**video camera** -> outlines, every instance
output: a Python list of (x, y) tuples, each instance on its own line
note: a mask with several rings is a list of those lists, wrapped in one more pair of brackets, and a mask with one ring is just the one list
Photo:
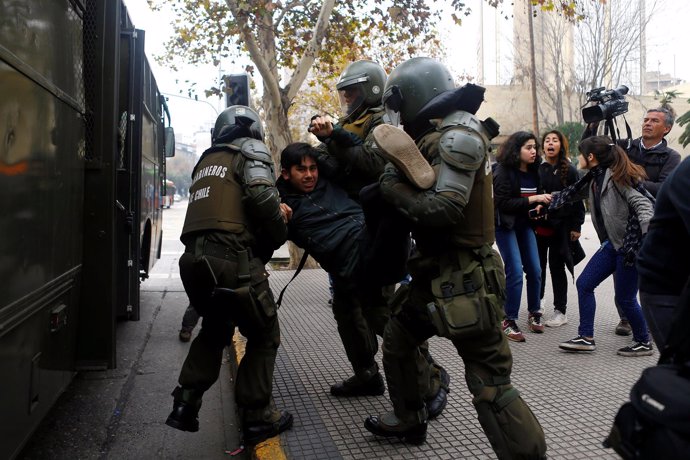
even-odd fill
[(589, 102), (594, 102), (598, 104), (592, 106), (583, 108), (582, 115), (586, 124), (598, 122), (604, 120), (611, 120), (615, 117), (623, 114), (628, 111), (628, 102), (624, 99), (629, 90), (628, 86), (622, 85), (615, 89), (607, 90), (603, 87), (596, 88), (586, 93)]

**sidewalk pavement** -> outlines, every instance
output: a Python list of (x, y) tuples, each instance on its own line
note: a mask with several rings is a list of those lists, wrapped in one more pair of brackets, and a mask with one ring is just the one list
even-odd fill
[[(111, 371), (81, 372), (28, 444), (20, 459), (138, 459), (165, 458), (226, 459), (239, 445), (239, 429), (231, 380), (235, 362), (234, 349), (229, 349), (223, 363), (220, 380), (205, 396), (200, 413), (200, 432), (184, 433), (163, 424), (172, 406), (171, 393), (189, 346), (176, 337), (187, 302), (178, 274), (177, 261), (183, 249), (177, 238), (184, 214), (184, 206), (177, 203), (165, 213), (163, 257), (155, 267), (150, 279), (143, 283), (141, 321), (118, 324), (118, 368)], [(290, 459), (400, 459), (404, 458), (487, 459), (495, 457), (479, 425), (464, 381), (463, 364), (449, 341), (437, 338), (430, 339), (431, 353), (451, 374), (451, 391), (445, 413), (430, 423), (427, 444), (413, 447), (396, 441), (374, 437), (362, 427), (366, 415), (383, 413), (391, 408), (388, 396), (339, 399), (328, 394), (330, 385), (351, 375), (329, 304), (327, 275), (322, 269), (304, 270), (287, 289), (280, 314), (282, 340), (274, 372), (274, 395), (278, 408), (290, 411), (295, 417), (294, 427), (253, 453), (245, 452), (233, 458), (278, 458), (283, 453)], [(594, 326), (598, 349), (590, 355), (569, 354), (558, 350), (557, 344), (576, 335), (578, 319), (576, 292), (572, 284), (569, 290), (568, 324), (539, 335), (527, 332), (527, 343), (510, 343), (514, 358), (513, 381), (538, 418), (546, 434), (549, 459), (616, 459), (614, 452), (600, 447), (618, 408), (628, 398), (629, 390), (644, 368), (653, 365), (659, 356), (628, 358), (616, 356), (616, 349), (629, 343), (630, 339), (613, 335), (618, 319), (613, 303), (613, 290), (610, 278), (597, 289), (598, 310)], [(271, 271), (271, 285), (276, 295), (294, 274), (292, 270)], [(583, 247), (590, 256), (599, 245), (589, 220), (583, 229)], [(552, 312), (551, 282), (547, 282), (546, 315)], [(526, 310), (523, 306), (518, 323), (526, 325)], [(586, 261), (575, 269), (578, 275)]]
[[(421, 446), (412, 446), (393, 440), (375, 437), (363, 428), (363, 421), (369, 414), (380, 414), (392, 409), (387, 393), (382, 397), (336, 398), (329, 394), (330, 385), (352, 374), (337, 333), (336, 325), (327, 302), (329, 298), (327, 276), (322, 270), (304, 270), (287, 289), (280, 312), (282, 340), (276, 364), (274, 394), (278, 406), (292, 412), (295, 418), (294, 427), (281, 435), (281, 442), (289, 459), (401, 459), (405, 458), (452, 459), (491, 459), (495, 456), (479, 424), (464, 379), (464, 366), (452, 344), (446, 339), (434, 338), (430, 339), (430, 350), (435, 359), (446, 368), (452, 378), (447, 407), (441, 416), (429, 424), (427, 442)], [(579, 316), (575, 286), (570, 284), (568, 296), (568, 324), (558, 328), (547, 328), (544, 334), (526, 333), (526, 343), (510, 343), (514, 359), (512, 380), (543, 426), (548, 446), (547, 456), (551, 459), (617, 459), (618, 455), (600, 445), (609, 432), (618, 407), (628, 399), (630, 389), (643, 369), (656, 363), (658, 351), (652, 356), (631, 358), (618, 356), (615, 350), (630, 343), (631, 337), (615, 336), (614, 329), (619, 320), (614, 304), (613, 286), (610, 277), (596, 289), (598, 306), (595, 322), (597, 350), (590, 354), (571, 354), (558, 349), (558, 344), (577, 335)], [(583, 228), (582, 244), (589, 257), (600, 247), (589, 217)], [(292, 275), (293, 271), (274, 271), (271, 277), (274, 292), (279, 292)], [(553, 311), (551, 283), (548, 279), (545, 298), (545, 313), (548, 317)], [(526, 330), (527, 312), (524, 296), (518, 324)], [(576, 267), (576, 278), (586, 265), (587, 259)], [(380, 352), (377, 359), (381, 367)]]

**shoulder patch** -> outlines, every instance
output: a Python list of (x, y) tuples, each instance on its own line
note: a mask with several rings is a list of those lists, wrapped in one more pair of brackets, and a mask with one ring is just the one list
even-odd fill
[(486, 156), (488, 147), (484, 137), (473, 129), (463, 126), (455, 126), (443, 132), (439, 142), (439, 149), (442, 160), (454, 167), (463, 170), (473, 171), (478, 169)]

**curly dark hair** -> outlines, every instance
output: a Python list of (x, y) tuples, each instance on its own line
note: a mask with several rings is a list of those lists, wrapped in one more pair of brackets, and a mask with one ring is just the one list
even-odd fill
[(559, 177), (562, 185), (566, 187), (569, 168), (571, 164), (569, 156), (569, 146), (567, 138), (559, 131), (554, 129), (543, 134), (541, 141), (542, 150), (546, 137), (550, 134), (554, 134), (558, 137), (561, 146), (558, 157)]
[[(530, 140), (538, 142), (536, 137), (533, 133), (525, 131), (519, 131), (512, 134), (499, 148), (496, 157), (497, 162), (501, 165), (515, 169), (518, 169), (520, 165), (520, 152), (523, 145)], [(529, 166), (529, 169), (536, 168), (541, 161), (540, 156), (537, 154), (537, 159), (533, 164)]]

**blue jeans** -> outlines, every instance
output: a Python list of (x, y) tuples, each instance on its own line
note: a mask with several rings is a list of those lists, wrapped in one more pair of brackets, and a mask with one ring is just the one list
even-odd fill
[(513, 229), (509, 230), (500, 228), (496, 228), (496, 242), (505, 265), (506, 283), (506, 296), (505, 309), (507, 320), (517, 320), (521, 301), (523, 282), (523, 269), (526, 276), (527, 290), (528, 312), (537, 312), (540, 308), (541, 270), (535, 232), (530, 226), (517, 224)]
[(579, 336), (594, 337), (593, 326), (596, 308), (596, 300), (593, 290), (612, 274), (614, 274), (614, 282), (615, 301), (621, 308), (628, 319), (632, 328), (634, 340), (638, 342), (649, 342), (649, 336), (647, 326), (639, 304), (637, 300), (638, 280), (638, 274), (635, 266), (625, 266), (623, 255), (614, 249), (612, 245), (607, 239), (591, 258), (576, 282), (578, 296), (580, 316), (580, 324), (578, 330)]

